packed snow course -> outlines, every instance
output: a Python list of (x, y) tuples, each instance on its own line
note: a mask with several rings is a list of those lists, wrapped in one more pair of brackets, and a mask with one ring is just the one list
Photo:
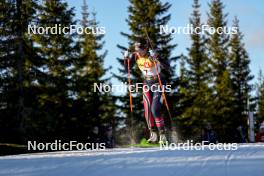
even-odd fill
[(238, 146), (238, 149), (234, 151), (214, 150), (204, 149), (206, 150), (184, 150), (180, 149), (174, 150), (160, 150), (160, 148), (123, 148), (109, 149), (102, 151), (74, 151), (60, 152), (40, 153), (4, 156), (0, 157), (0, 176), (138, 176), (219, 176), (264, 176), (264, 144), (244, 144)]

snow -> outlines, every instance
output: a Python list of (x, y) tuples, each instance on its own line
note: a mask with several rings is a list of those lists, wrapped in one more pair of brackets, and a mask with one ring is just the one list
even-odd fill
[(234, 151), (212, 150), (207, 149), (203, 150), (185, 150), (181, 149), (173, 150), (160, 150), (160, 148), (126, 148), (108, 149), (104, 151), (78, 151), (56, 152), (44, 153), (26, 154), (0, 157), (0, 176), (76, 176), (133, 176), (137, 175), (144, 176), (208, 176), (230, 176), (264, 176), (264, 144), (245, 144), (243, 145), (239, 145), (237, 150)]

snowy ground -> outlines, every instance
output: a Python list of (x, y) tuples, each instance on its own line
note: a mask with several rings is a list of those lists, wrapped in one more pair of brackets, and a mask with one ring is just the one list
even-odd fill
[(264, 144), (247, 144), (245, 145), (240, 145), (236, 151), (222, 151), (216, 150), (212, 151), (208, 150), (200, 151), (194, 151), (176, 150), (162, 151), (158, 148), (149, 148), (145, 149), (141, 148), (122, 148), (103, 151), (63, 152), (44, 153), (9, 156), (0, 157), (0, 176), (54, 176), (128, 176), (208, 176), (228, 176), (264, 176)]

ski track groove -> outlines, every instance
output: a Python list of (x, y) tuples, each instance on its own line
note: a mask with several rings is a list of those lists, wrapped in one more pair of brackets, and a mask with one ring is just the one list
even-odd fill
[(180, 149), (168, 151), (162, 151), (158, 148), (126, 148), (108, 149), (104, 151), (84, 151), (58, 152), (27, 154), (0, 157), (0, 176), (70, 176), (74, 175), (81, 176), (132, 176), (136, 175), (145, 176), (158, 176), (162, 175), (167, 176), (207, 176), (211, 175), (222, 176), (248, 176), (249, 174), (253, 176), (262, 176), (264, 172), (264, 144), (245, 144), (239, 146), (238, 150), (234, 151), (212, 151), (208, 149), (203, 151), (192, 150), (186, 151)]

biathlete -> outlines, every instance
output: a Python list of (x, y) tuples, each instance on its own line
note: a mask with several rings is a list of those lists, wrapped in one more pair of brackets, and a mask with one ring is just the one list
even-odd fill
[[(139, 38), (137, 42), (135, 42), (134, 47), (135, 52), (131, 53), (127, 51), (124, 54), (124, 63), (126, 70), (131, 68), (127, 68), (128, 64), (132, 67), (136, 64), (141, 71), (144, 79), (143, 85), (143, 101), (145, 114), (145, 118), (150, 132), (150, 136), (147, 142), (154, 143), (158, 142), (160, 143), (164, 143), (167, 141), (165, 131), (164, 119), (161, 114), (161, 107), (163, 103), (162, 92), (163, 89), (159, 87), (159, 78), (161, 79), (162, 85), (166, 85), (165, 84), (164, 76), (161, 74), (161, 70), (165, 68), (165, 69), (169, 68), (167, 64), (163, 63), (158, 59), (157, 55), (153, 50), (149, 49), (149, 44), (147, 40), (143, 38)], [(157, 137), (159, 133), (159, 138)]]

